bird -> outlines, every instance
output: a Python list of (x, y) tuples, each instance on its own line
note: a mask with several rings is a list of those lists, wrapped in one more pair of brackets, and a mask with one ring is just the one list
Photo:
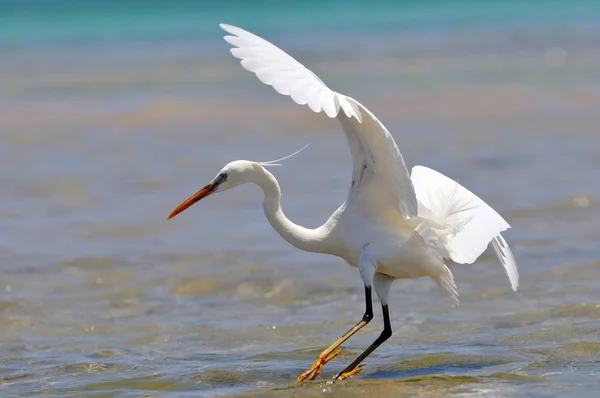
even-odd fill
[(365, 310), (359, 322), (318, 355), (312, 366), (297, 378), (297, 382), (315, 379), (329, 361), (341, 354), (343, 343), (373, 319), (372, 291), (377, 295), (382, 308), (383, 330), (370, 346), (333, 378), (340, 380), (356, 375), (363, 367), (362, 361), (392, 335), (389, 307), (390, 289), (395, 279), (412, 279), (428, 276), (458, 305), (458, 292), (453, 275), (446, 262), (472, 264), (490, 245), (504, 269), (514, 292), (518, 289), (519, 276), (515, 257), (501, 233), (511, 227), (500, 215), (480, 198), (457, 182), (439, 172), (425, 166), (415, 165), (410, 174), (393, 136), (371, 111), (355, 99), (332, 90), (315, 74), (298, 61), (270, 42), (241, 28), (226, 24), (219, 25), (227, 34), (224, 38), (231, 46), (231, 54), (239, 59), (243, 68), (255, 74), (259, 80), (301, 105), (306, 105), (316, 113), (324, 112), (330, 119), (337, 119), (347, 139), (352, 157), (352, 176), (346, 199), (322, 226), (310, 229), (296, 224), (287, 218), (281, 206), (281, 191), (279, 183), (269, 168), (294, 155), (268, 162), (238, 160), (226, 164), (212, 180), (171, 212), (167, 219), (174, 217), (202, 199), (247, 183), (257, 184), (264, 192), (263, 209), (268, 222), (283, 239), (300, 250), (337, 256), (358, 270), (364, 286)]

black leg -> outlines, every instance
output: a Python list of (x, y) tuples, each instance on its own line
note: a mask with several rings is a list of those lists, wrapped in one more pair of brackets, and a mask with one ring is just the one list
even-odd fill
[(389, 338), (392, 334), (391, 324), (390, 321), (388, 307), (387, 305), (382, 305), (382, 309), (384, 322), (384, 329), (379, 337), (361, 354), (348, 366), (334, 378), (337, 379), (344, 374), (349, 372), (353, 370), (369, 355), (379, 346)]
[(313, 380), (319, 375), (324, 365), (342, 352), (340, 347), (346, 340), (371, 321), (373, 317), (372, 298), (372, 291), (370, 286), (365, 286), (365, 304), (366, 302), (365, 312), (361, 321), (360, 321), (345, 334), (337, 340), (320, 354), (315, 362), (310, 369), (305, 372), (298, 377), (297, 382), (301, 382), (309, 377)]
[(366, 324), (367, 324), (372, 320), (373, 316), (372, 298), (371, 287), (369, 286), (365, 286), (365, 304), (366, 302), (365, 311), (362, 320)]

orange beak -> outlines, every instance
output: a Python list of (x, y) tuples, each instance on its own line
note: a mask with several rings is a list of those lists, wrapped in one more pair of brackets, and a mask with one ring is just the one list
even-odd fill
[(170, 213), (166, 220), (168, 220), (174, 217), (199, 201), (213, 193), (219, 184), (214, 181), (205, 186), (193, 195), (186, 200)]

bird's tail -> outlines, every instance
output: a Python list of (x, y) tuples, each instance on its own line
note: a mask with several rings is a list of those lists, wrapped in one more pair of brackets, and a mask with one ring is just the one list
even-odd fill
[(427, 274), (432, 278), (437, 285), (445, 291), (448, 296), (457, 304), (459, 303), (458, 297), (459, 295), (454, 280), (453, 276), (450, 270), (445, 264), (443, 259), (439, 252), (439, 239), (428, 221), (422, 221), (415, 229), (412, 236), (408, 241), (409, 245), (413, 246), (417, 245), (421, 247), (421, 252), (424, 257), (421, 263), (425, 269)]
[(519, 277), (516, 262), (508, 245), (500, 233), (511, 227), (501, 216), (482, 200), (474, 194), (456, 182), (436, 171), (423, 166), (415, 166), (412, 170), (411, 176), (418, 202), (418, 215), (426, 220), (437, 235), (441, 245), (440, 249), (442, 256), (452, 259), (455, 263), (472, 263), (482, 254), (490, 242), (509, 279), (512, 289), (516, 291)]

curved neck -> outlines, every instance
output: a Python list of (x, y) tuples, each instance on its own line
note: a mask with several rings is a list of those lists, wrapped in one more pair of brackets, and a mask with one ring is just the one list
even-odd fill
[(309, 229), (296, 224), (289, 220), (285, 215), (280, 205), (281, 195), (280, 187), (275, 177), (268, 171), (261, 167), (263, 173), (259, 173), (255, 182), (261, 187), (264, 193), (263, 207), (266, 216), (271, 225), (284, 240), (301, 250), (318, 253), (331, 253), (331, 248), (328, 242), (329, 229), (326, 224), (315, 229)]

